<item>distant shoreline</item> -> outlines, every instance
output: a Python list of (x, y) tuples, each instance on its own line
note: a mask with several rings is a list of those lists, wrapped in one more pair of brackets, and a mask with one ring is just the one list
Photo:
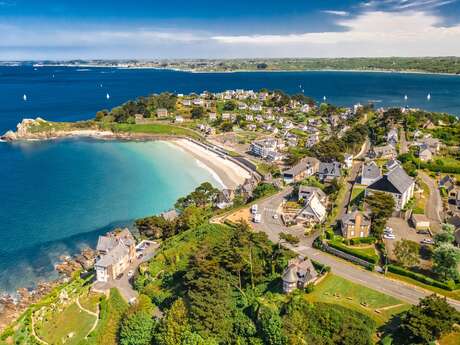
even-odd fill
[[(454, 76), (460, 76), (458, 73), (435, 72), (411, 70), (397, 70), (375, 69), (296, 69), (288, 70), (284, 69), (276, 70), (272, 70), (268, 69), (264, 70), (253, 70), (249, 69), (233, 70), (199, 70), (189, 69), (147, 66), (129, 66), (109, 65), (85, 64), (78, 65), (68, 64), (45, 64), (43, 65), (33, 65), (34, 68), (49, 67), (63, 67), (86, 68), (107, 68), (140, 70), (145, 69), (160, 70), (201, 74), (228, 73), (228, 74), (235, 73), (259, 73), (263, 72), (278, 73), (301, 72), (324, 72), (369, 73), (409, 74), (433, 75)], [(8, 67), (8, 65), (4, 65), (4, 67)]]

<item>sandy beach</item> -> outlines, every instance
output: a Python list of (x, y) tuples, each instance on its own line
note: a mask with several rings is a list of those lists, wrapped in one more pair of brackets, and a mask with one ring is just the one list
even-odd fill
[(214, 153), (186, 139), (177, 139), (170, 142), (182, 149), (194, 157), (200, 162), (205, 165), (215, 173), (225, 188), (233, 189), (244, 182), (245, 179), (250, 177), (249, 172), (231, 161), (221, 157)]

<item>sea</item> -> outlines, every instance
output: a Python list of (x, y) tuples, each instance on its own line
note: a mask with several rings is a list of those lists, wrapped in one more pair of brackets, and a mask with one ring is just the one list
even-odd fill
[[(0, 143), (0, 291), (12, 292), (19, 287), (32, 287), (39, 281), (57, 277), (53, 267), (61, 255), (72, 255), (85, 246), (94, 246), (98, 236), (118, 226), (131, 226), (134, 219), (165, 211), (171, 208), (177, 198), (191, 191), (201, 182), (208, 181), (218, 186), (219, 182), (212, 173), (186, 153), (168, 142), (136, 142), (102, 141), (86, 139), (67, 139), (58, 141), (35, 142)], [(0, 133), (13, 129), (22, 118), (40, 117), (55, 121), (72, 121), (92, 118), (97, 110), (111, 108), (136, 97), (166, 91), (185, 94), (207, 90), (215, 92), (231, 89), (280, 89), (291, 94), (302, 92), (318, 100), (326, 98), (328, 102), (343, 106), (371, 102), (377, 107), (394, 107), (407, 106), (460, 115), (460, 76), (425, 74), (357, 72), (252, 72), (230, 73), (192, 73), (167, 70), (100, 68), (11, 66), (0, 68)]]

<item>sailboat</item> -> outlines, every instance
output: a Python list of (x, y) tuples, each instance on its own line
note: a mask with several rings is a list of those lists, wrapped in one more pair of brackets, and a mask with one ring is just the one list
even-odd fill
[(108, 92), (106, 95), (106, 98), (107, 100), (110, 99), (110, 96)]
[(326, 96), (323, 96), (323, 101), (326, 102), (327, 98)]
[(23, 100), (26, 101), (27, 101), (27, 96), (25, 93), (23, 96)]
[(406, 94), (404, 97), (405, 102), (406, 101), (408, 100), (408, 96)]
[(431, 95), (432, 94), (428, 93), (427, 98), (428, 101), (432, 100), (431, 99)]

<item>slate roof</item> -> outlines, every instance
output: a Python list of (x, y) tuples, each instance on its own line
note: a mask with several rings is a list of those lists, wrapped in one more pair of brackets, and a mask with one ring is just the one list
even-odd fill
[(398, 194), (403, 194), (414, 182), (412, 178), (400, 167), (396, 167), (383, 176), (378, 180), (371, 184), (368, 188), (374, 190)]
[(117, 242), (117, 241), (115, 238), (107, 236), (100, 236), (98, 239), (97, 248), (96, 246), (97, 251), (100, 251), (105, 252), (109, 251), (116, 246)]
[(283, 172), (283, 174), (295, 176), (299, 175), (302, 171), (305, 171), (310, 165), (315, 171), (315, 166), (317, 166), (320, 164), (318, 159), (311, 157), (305, 157), (299, 162), (295, 165)]
[(368, 215), (364, 213), (362, 213), (358, 211), (355, 211), (350, 213), (344, 214), (341, 220), (343, 224), (348, 225), (348, 224), (353, 225), (355, 224), (355, 219), (357, 214), (361, 213), (362, 217), (361, 225), (370, 225), (370, 219)]
[(326, 195), (320, 188), (311, 186), (300, 185), (299, 188), (299, 194), (308, 194), (308, 196), (309, 196), (314, 193), (316, 193), (318, 196), (320, 200), (322, 200), (326, 199), (327, 196)]
[(327, 163), (325, 162), (320, 162), (319, 167), (319, 174), (330, 176), (339, 177), (341, 176), (340, 167), (340, 163), (336, 162)]
[(101, 267), (108, 267), (114, 264), (119, 262), (123, 257), (129, 254), (129, 251), (127, 247), (121, 243), (117, 243), (117, 244), (108, 254), (104, 255), (99, 259), (97, 261), (95, 265)]
[(372, 162), (363, 165), (362, 172), (362, 178), (365, 179), (370, 179), (374, 180), (380, 177), (381, 176), (381, 172), (380, 169), (377, 164), (373, 161), (370, 161)]

